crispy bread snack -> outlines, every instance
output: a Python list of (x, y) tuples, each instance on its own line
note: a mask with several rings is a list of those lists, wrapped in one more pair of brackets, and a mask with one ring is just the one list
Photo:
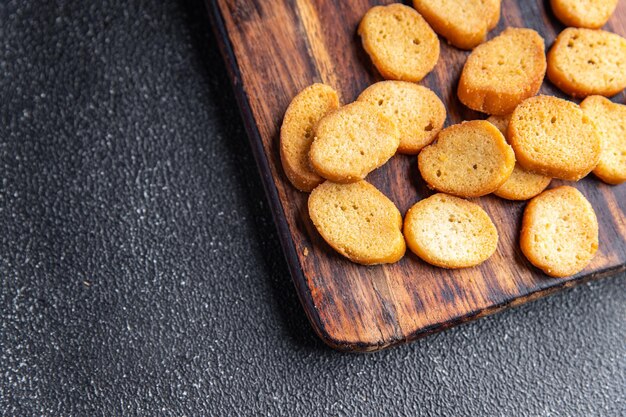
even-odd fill
[(280, 151), (282, 166), (290, 182), (298, 189), (305, 192), (309, 192), (325, 180), (310, 168), (309, 159), (309, 151), (313, 138), (314, 127), (322, 117), (339, 106), (339, 99), (336, 91), (327, 85), (316, 83), (302, 90), (291, 102), (286, 111), (280, 133)]
[(434, 67), (438, 61), (440, 49), (439, 40), (435, 33), (419, 13), (410, 7), (399, 4), (392, 4), (387, 6), (375, 6), (366, 13), (359, 26), (358, 32), (362, 39), (363, 46), (381, 75), (386, 79), (418, 82), (426, 76)]
[(609, 97), (618, 93), (626, 87), (626, 39), (616, 34), (600, 30), (568, 28), (559, 34), (548, 54), (547, 61), (548, 65), (547, 70), (548, 78), (558, 87), (565, 92), (575, 97), (585, 97), (591, 95), (601, 95)]
[(308, 201), (309, 214), (315, 226), (326, 242), (338, 252), (354, 262), (366, 265), (395, 262), (402, 258), (406, 249), (404, 238), (401, 232), (403, 218), (393, 202), (372, 185), (365, 181), (348, 184), (339, 184), (326, 181), (312, 191)]
[(602, 150), (599, 162), (592, 172), (607, 184), (619, 184), (626, 181), (626, 105), (614, 103), (607, 99), (601, 96), (589, 96), (581, 104), (582, 111), (593, 120), (602, 137)]
[(421, 175), (430, 187), (439, 191), (463, 197), (479, 197), (496, 191), (510, 176), (515, 164), (515, 158), (513, 150), (506, 142), (501, 132), (489, 122), (482, 120), (474, 120), (451, 126), (441, 131), (435, 144), (428, 146), (421, 151), (418, 157), (418, 164)]
[(310, 149), (309, 157), (312, 168), (321, 176), (335, 182), (346, 183), (359, 181), (364, 178), (368, 173), (382, 165), (395, 154), (400, 141), (398, 129), (394, 123), (374, 106), (363, 102), (354, 102), (332, 112), (320, 120), (315, 129), (315, 137)]
[(402, 81), (384, 81), (373, 84), (362, 92), (358, 99), (376, 106), (398, 126), (400, 133), (400, 144), (397, 152), (408, 154), (416, 154), (425, 146), (431, 143), (442, 128), (446, 117), (446, 110), (443, 103), (432, 90), (414, 83)]
[(609, 19), (617, 6), (618, 0), (550, 0), (551, 6), (554, 13), (559, 20), (567, 26), (595, 29), (602, 27)]
[(578, 273), (590, 262), (598, 248), (598, 223), (593, 207), (579, 191), (569, 186), (562, 186), (544, 192), (530, 201), (524, 212), (520, 241), (522, 251), (528, 260), (547, 274), (554, 277), (564, 277)]
[(599, 160), (601, 149), (601, 137), (595, 125), (588, 116), (584, 114), (580, 107), (572, 102), (554, 97), (541, 95), (525, 100), (512, 114), (507, 136), (515, 152), (517, 160), (522, 167), (530, 171), (554, 178), (576, 181), (585, 176), (594, 169)]
[(445, 268), (462, 268), (476, 266), (488, 259), (495, 252), (498, 241), (498, 233), (492, 221), (485, 211), (478, 205), (463, 199), (440, 193), (420, 201), (410, 208), (405, 217), (403, 229), (407, 244), (412, 252), (425, 261), (433, 265)]
[(501, 0), (413, 0), (413, 5), (424, 17), (437, 33), (447, 39), (449, 43), (461, 49), (471, 49), (483, 42), (486, 38), (487, 32), (497, 26), (500, 16)]
[(458, 96), (461, 102), (471, 109), (493, 115), (503, 115), (511, 113), (520, 102), (529, 97), (533, 96), (539, 91), (545, 75), (546, 67), (545, 47), (543, 39), (538, 33), (530, 29), (508, 28), (498, 36), (475, 48), (467, 59), (460, 78), (458, 89)]

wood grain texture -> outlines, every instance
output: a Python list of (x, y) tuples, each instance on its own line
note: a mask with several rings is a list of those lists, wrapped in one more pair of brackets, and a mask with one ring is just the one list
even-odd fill
[[(291, 186), (281, 168), (279, 154), (279, 130), (284, 113), (290, 101), (300, 90), (314, 82), (324, 82), (338, 89), (344, 103), (354, 100), (363, 89), (381, 79), (362, 48), (355, 29), (369, 7), (386, 1), (278, 0), (206, 0), (234, 84), (236, 93), (298, 295), (315, 330), (326, 343), (340, 350), (373, 351), (401, 343), (526, 302), (573, 285), (626, 270), (626, 185), (608, 186), (591, 176), (575, 184), (595, 208), (600, 224), (600, 247), (592, 263), (581, 274), (563, 279), (549, 278), (531, 266), (521, 253), (518, 242), (521, 217), (525, 203), (508, 201), (492, 196), (474, 199), (492, 216), (501, 238), (496, 253), (481, 267), (451, 271), (430, 266), (409, 252), (400, 262), (392, 265), (367, 267), (353, 264), (334, 252), (321, 238), (308, 218), (307, 195)], [(370, 174), (367, 179), (394, 201), (403, 215), (414, 202), (433, 194), (419, 176), (415, 157), (398, 155), (383, 167)], [(456, 97), (457, 81), (468, 53), (449, 46), (442, 40), (441, 56), (436, 68), (420, 83), (436, 91), (448, 109), (446, 126), (466, 120), (486, 117), (464, 107)], [(543, 35), (549, 48), (563, 27), (549, 9), (548, 1), (503, 0), (500, 23), (488, 36), (493, 37), (509, 26), (533, 28)], [(626, 1), (622, 0), (605, 29), (626, 36)], [(541, 93), (567, 98), (546, 80)], [(626, 96), (623, 91), (612, 100), (623, 103)], [(551, 187), (567, 183), (554, 180)]]

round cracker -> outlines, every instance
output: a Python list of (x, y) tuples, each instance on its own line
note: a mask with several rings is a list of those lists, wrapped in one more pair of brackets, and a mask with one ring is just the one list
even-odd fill
[(585, 97), (591, 95), (613, 96), (626, 88), (626, 39), (614, 33), (599, 30), (568, 28), (559, 34), (548, 54), (547, 61), (547, 76), (561, 90), (575, 97)]
[(479, 197), (493, 192), (499, 188), (510, 176), (515, 164), (515, 158), (513, 150), (506, 142), (501, 132), (489, 122), (482, 120), (474, 120), (451, 126), (441, 131), (438, 136), (437, 142), (424, 148), (418, 156), (418, 165), (421, 175), (430, 187), (439, 191), (463, 197)]
[(529, 261), (547, 274), (554, 277), (563, 277), (573, 275), (581, 271), (592, 259), (598, 248), (598, 222), (593, 208), (586, 198), (575, 188), (568, 186), (562, 186), (544, 192), (530, 201), (524, 212), (520, 241), (521, 250)]
[(369, 172), (381, 166), (396, 153), (400, 141), (398, 129), (393, 122), (375, 107), (365, 102), (354, 102), (332, 112), (320, 120), (316, 126), (314, 139), (310, 149), (309, 157), (312, 168), (321, 176), (335, 182), (346, 183), (358, 181), (366, 177)]
[(616, 185), (626, 181), (626, 105), (614, 103), (602, 96), (589, 96), (580, 105), (584, 113), (593, 120), (602, 137), (602, 150), (599, 161), (593, 172), (597, 176), (606, 183)]
[(420, 201), (410, 208), (405, 217), (403, 231), (409, 249), (422, 259), (430, 264), (446, 268), (462, 268), (476, 266), (488, 259), (495, 252), (498, 241), (498, 234), (496, 228), (487, 213), (478, 205), (463, 199), (440, 193)]
[(446, 110), (444, 104), (432, 90), (414, 83), (402, 81), (384, 81), (373, 84), (362, 92), (358, 99), (376, 106), (398, 126), (400, 133), (400, 144), (397, 152), (408, 154), (416, 154), (425, 146), (431, 143), (442, 128), (446, 117)]
[(483, 42), (486, 38), (487, 32), (497, 26), (500, 16), (501, 0), (413, 0), (413, 5), (424, 17), (437, 33), (447, 39), (450, 44), (462, 49), (471, 49)]
[(320, 234), (328, 244), (341, 254), (354, 262), (366, 265), (395, 262), (402, 258), (406, 249), (404, 238), (401, 232), (402, 218), (400, 213), (393, 202), (372, 185), (365, 181), (348, 184), (339, 184), (326, 181), (311, 192), (308, 202), (309, 214), (313, 223)]
[(556, 17), (567, 26), (583, 28), (597, 29), (603, 26), (609, 19), (617, 6), (618, 0), (550, 0), (551, 7)]
[(306, 88), (296, 95), (287, 108), (280, 131), (280, 153), (282, 166), (290, 182), (298, 189), (305, 192), (309, 192), (318, 185), (325, 180), (312, 170), (309, 163), (309, 150), (314, 137), (314, 128), (317, 122), (325, 115), (339, 106), (339, 100), (337, 92), (331, 87), (320, 83), (316, 83)]
[(516, 108), (511, 117), (507, 136), (515, 152), (517, 160), (522, 167), (530, 171), (554, 178), (576, 181), (585, 176), (595, 167), (599, 160), (601, 149), (601, 137), (594, 124), (575, 103), (554, 97), (541, 95), (526, 100)]
[(440, 48), (438, 37), (421, 15), (412, 8), (399, 4), (392, 4), (387, 6), (376, 6), (371, 8), (362, 19), (358, 29), (365, 50), (380, 73), (386, 79), (418, 82), (424, 78), (435, 66), (439, 58)]
[(530, 29), (508, 28), (499, 35), (475, 48), (467, 59), (460, 78), (458, 89), (458, 96), (461, 102), (471, 109), (494, 115), (504, 115), (512, 112), (519, 103), (525, 99), (535, 95), (539, 91), (545, 75), (546, 69), (545, 47), (543, 39), (536, 31)]

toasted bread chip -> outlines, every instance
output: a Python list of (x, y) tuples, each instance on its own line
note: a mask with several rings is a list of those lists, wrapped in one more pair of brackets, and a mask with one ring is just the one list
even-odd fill
[(379, 107), (383, 113), (396, 123), (400, 132), (400, 144), (397, 152), (408, 154), (416, 154), (425, 146), (432, 142), (443, 126), (446, 116), (446, 110), (443, 103), (432, 90), (414, 83), (399, 81), (384, 81), (372, 85), (362, 92), (358, 99)]
[(614, 103), (607, 99), (601, 96), (589, 96), (581, 104), (582, 111), (593, 120), (602, 138), (602, 149), (599, 162), (592, 172), (603, 181), (609, 184), (619, 184), (626, 181), (626, 105)]
[(410, 208), (405, 217), (403, 232), (409, 249), (422, 259), (433, 265), (445, 268), (462, 268), (476, 266), (488, 259), (495, 252), (498, 241), (498, 233), (492, 221), (485, 211), (478, 205), (463, 199), (440, 193), (420, 201)]
[(507, 136), (514, 150), (518, 163), (527, 170), (554, 178), (576, 181), (585, 176), (594, 169), (599, 160), (601, 149), (601, 137), (594, 123), (575, 103), (554, 97), (542, 95), (528, 99), (518, 106), (512, 114)]
[(372, 185), (365, 181), (348, 184), (339, 184), (328, 181), (314, 189), (309, 197), (308, 206), (310, 217), (318, 231), (327, 243), (342, 255), (354, 262), (366, 265), (395, 262), (403, 257), (406, 249), (405, 241), (401, 231), (403, 218), (393, 202)]
[(440, 50), (439, 40), (436, 34), (420, 14), (410, 7), (399, 4), (393, 4), (386, 6), (376, 6), (370, 9), (363, 18), (358, 29), (364, 48), (383, 77), (387, 79), (417, 82), (423, 79), (434, 67), (438, 61)]
[(613, 96), (626, 88), (626, 39), (616, 34), (600, 30), (568, 28), (559, 34), (548, 54), (547, 61), (547, 76), (558, 87), (565, 92), (575, 97), (585, 97), (591, 95)]
[(298, 189), (305, 192), (309, 192), (325, 180), (310, 168), (308, 155), (313, 138), (314, 127), (322, 117), (339, 106), (339, 99), (336, 91), (327, 85), (316, 83), (302, 90), (291, 102), (286, 111), (280, 133), (280, 152), (283, 168), (290, 182)]
[(461, 49), (471, 49), (483, 42), (486, 38), (487, 32), (497, 26), (500, 16), (501, 0), (413, 0), (413, 5), (424, 17), (437, 33), (445, 38), (453, 45)]
[(546, 67), (545, 47), (543, 39), (538, 33), (530, 29), (508, 28), (498, 36), (475, 48), (467, 59), (460, 78), (458, 89), (458, 94), (460, 101), (473, 110), (494, 115), (503, 115), (511, 113), (520, 102), (527, 98), (535, 95), (539, 91), (545, 75)]
[(550, 0), (551, 6), (554, 13), (559, 20), (567, 26), (595, 29), (602, 27), (609, 19), (617, 6), (618, 0)]
[(557, 277), (563, 277), (573, 275), (581, 271), (592, 259), (598, 248), (598, 222), (593, 208), (586, 198), (575, 188), (568, 186), (562, 186), (544, 192), (531, 200), (524, 211), (522, 228), (520, 238), (520, 245), (523, 253), (530, 262), (550, 276)]
[(346, 183), (358, 181), (366, 177), (369, 172), (381, 166), (396, 153), (400, 141), (398, 129), (394, 123), (374, 106), (363, 102), (354, 102), (332, 112), (320, 120), (315, 129), (315, 137), (311, 147), (309, 155), (312, 168), (321, 176), (335, 182)]
[(515, 164), (515, 158), (513, 150), (506, 142), (501, 132), (489, 122), (482, 120), (475, 120), (451, 126), (441, 131), (438, 136), (436, 143), (423, 149), (418, 156), (418, 164), (421, 175), (430, 187), (439, 191), (463, 197), (479, 197), (496, 191), (510, 176)]

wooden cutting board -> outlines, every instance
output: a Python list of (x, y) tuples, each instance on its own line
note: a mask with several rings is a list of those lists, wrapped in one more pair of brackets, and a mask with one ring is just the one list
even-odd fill
[[(581, 274), (563, 279), (550, 278), (531, 266), (520, 252), (518, 238), (524, 202), (512, 202), (489, 196), (474, 200), (488, 212), (499, 230), (500, 240), (496, 253), (480, 267), (460, 270), (445, 270), (430, 266), (409, 252), (397, 264), (369, 267), (353, 264), (331, 250), (314, 228), (307, 213), (307, 196), (290, 185), (281, 167), (279, 155), (279, 130), (284, 113), (290, 101), (300, 90), (314, 82), (322, 82), (337, 88), (345, 104), (354, 100), (363, 89), (381, 79), (362, 48), (356, 29), (361, 18), (371, 6), (390, 2), (357, 0), (207, 0), (214, 28), (227, 64), (297, 292), (313, 328), (327, 344), (338, 349), (356, 351), (374, 351), (421, 337), (537, 298), (579, 283), (617, 273), (626, 269), (626, 185), (608, 186), (592, 176), (574, 184), (591, 202), (599, 219), (600, 248), (591, 263)], [(418, 174), (416, 157), (399, 155), (368, 176), (368, 180), (394, 201), (403, 214), (414, 203), (432, 194)], [(486, 117), (461, 106), (455, 93), (458, 79), (468, 53), (451, 47), (442, 39), (441, 55), (437, 67), (420, 83), (434, 90), (445, 103), (448, 111), (446, 126), (466, 120)], [(549, 48), (563, 27), (550, 12), (548, 0), (503, 0), (500, 24), (489, 35), (490, 39), (508, 26), (533, 28), (543, 35)], [(622, 0), (606, 28), (626, 37), (626, 0)], [(546, 80), (541, 93), (566, 97)], [(625, 95), (623, 91), (614, 101), (624, 103)], [(552, 187), (566, 183), (553, 180)]]

